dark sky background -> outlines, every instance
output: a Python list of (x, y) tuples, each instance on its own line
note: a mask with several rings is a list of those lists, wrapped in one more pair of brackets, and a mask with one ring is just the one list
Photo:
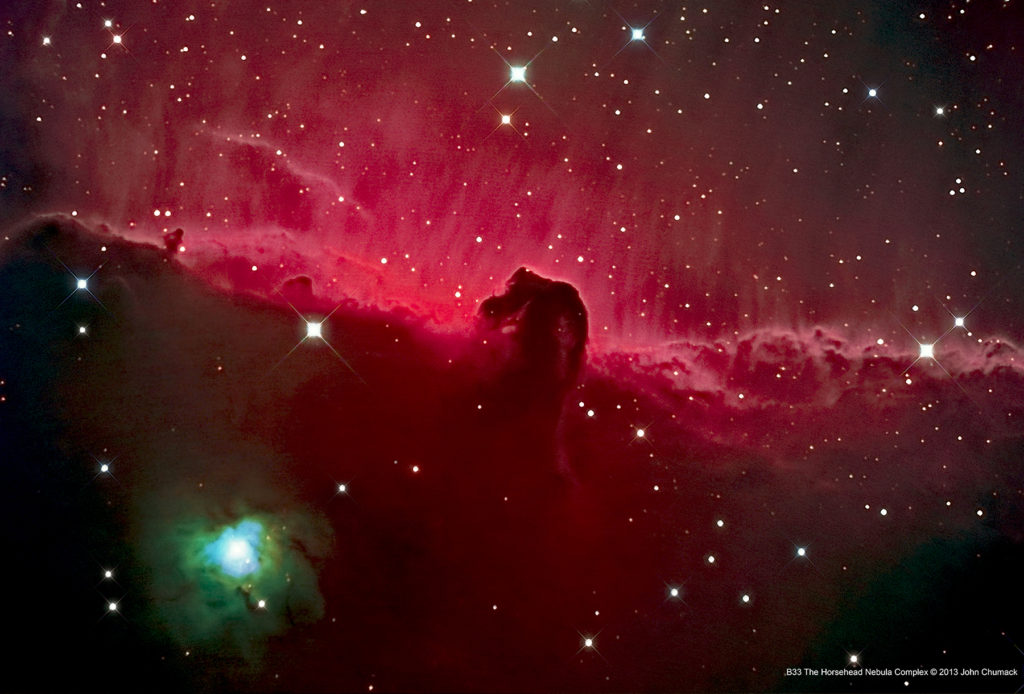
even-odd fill
[[(1014, 690), (1024, 684), (1024, 623), (1016, 588), (1024, 559), (1022, 298), (1023, 14), (1016, 0), (983, 2), (430, 2), (9, 3), (0, 10), (0, 429), (4, 539), (15, 560), (3, 583), (12, 635), (10, 690), (396, 691)], [(259, 523), (258, 570), (229, 576), (205, 548), (245, 520)], [(1017, 668), (1016, 675), (873, 675), (868, 668)], [(852, 668), (852, 674), (786, 675), (803, 668)]]

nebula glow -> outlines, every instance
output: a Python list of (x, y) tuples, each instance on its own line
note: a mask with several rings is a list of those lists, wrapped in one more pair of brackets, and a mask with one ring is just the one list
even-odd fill
[[(235, 522), (216, 523), (209, 509), (199, 505), (175, 505), (172, 498), (151, 490), (146, 503), (158, 511), (141, 514), (147, 560), (154, 567), (155, 575), (151, 587), (156, 618), (179, 645), (195, 648), (202, 644), (230, 657), (258, 658), (268, 638), (293, 626), (318, 620), (322, 615), (324, 607), (314, 566), (325, 551), (325, 530), (315, 518), (291, 510), (276, 516), (251, 512), (241, 514)], [(286, 503), (284, 496), (279, 498), (279, 505)]]
[(260, 560), (259, 555), (263, 529), (262, 523), (252, 520), (244, 520), (235, 527), (225, 528), (216, 539), (205, 546), (202, 553), (206, 560), (219, 567), (225, 574), (236, 578), (249, 575), (260, 570)]
[(280, 539), (280, 528), (275, 529), (268, 518), (249, 514), (233, 524), (211, 528), (207, 520), (186, 518), (177, 520), (180, 557), (180, 576), (183, 581), (197, 590), (196, 597), (209, 608), (208, 618), (220, 611), (235, 615), (242, 615), (253, 610), (259, 599), (264, 599), (271, 595), (278, 596), (285, 586), (285, 566), (290, 561)]
[[(577, 1), (555, 2), (91, 2), (0, 2), (0, 459), (0, 538), (19, 569), (3, 573), (8, 631), (4, 688), (19, 691), (349, 691), (612, 692), (1018, 690), (1020, 677), (904, 680), (866, 673), (868, 668), (1020, 668), (1024, 606), (1018, 598), (1024, 558), (1024, 236), (1022, 1), (919, 3)], [(790, 671), (851, 667), (858, 675), (803, 676)]]

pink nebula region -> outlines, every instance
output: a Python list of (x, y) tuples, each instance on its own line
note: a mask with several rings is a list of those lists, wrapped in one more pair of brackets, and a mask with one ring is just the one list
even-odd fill
[(13, 642), (1, 689), (32, 691), (448, 692), (1013, 691), (1024, 683), (1024, 613), (1017, 595), (1024, 562), (1024, 325), (1021, 301), (1021, 15), (1015, 1), (975, 4), (625, 3), (590, 0), (527, 3), (164, 2), (24, 4), (1, 8), (0, 53), (0, 423), (2, 536), (14, 566), (2, 578)]

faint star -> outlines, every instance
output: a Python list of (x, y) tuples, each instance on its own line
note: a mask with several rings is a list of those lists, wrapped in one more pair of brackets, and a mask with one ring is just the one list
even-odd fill
[[(489, 137), (502, 127), (506, 126), (510, 128), (523, 138), (523, 134), (512, 124), (512, 119), (515, 114), (515, 110), (511, 113), (503, 113), (492, 105), (492, 107), (499, 117), (499, 124), (494, 127), (488, 135), (487, 137)], [(478, 236), (476, 238), (478, 243), (482, 242), (482, 237)]]

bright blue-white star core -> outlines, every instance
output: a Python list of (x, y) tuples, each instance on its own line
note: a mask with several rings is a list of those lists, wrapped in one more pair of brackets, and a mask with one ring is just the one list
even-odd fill
[(240, 523), (234, 528), (226, 528), (215, 541), (206, 546), (204, 553), (207, 559), (219, 566), (223, 572), (233, 577), (240, 577), (255, 572), (260, 568), (258, 551), (261, 539), (262, 525), (255, 521), (247, 520)]

